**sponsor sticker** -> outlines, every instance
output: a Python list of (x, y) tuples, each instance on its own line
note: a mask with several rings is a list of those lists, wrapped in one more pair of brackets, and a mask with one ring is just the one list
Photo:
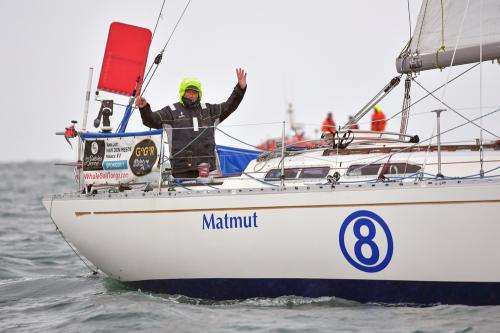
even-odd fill
[(105, 161), (103, 162), (103, 166), (104, 170), (114, 170), (127, 169), (128, 167), (128, 161), (124, 160), (120, 160), (116, 161)]
[(159, 152), (158, 148), (160, 144), (158, 136), (129, 136), (125, 137), (118, 137), (99, 139), (94, 140), (90, 139), (85, 141), (83, 165), (83, 178), (86, 184), (114, 184), (127, 183), (141, 176), (149, 174), (155, 166)]

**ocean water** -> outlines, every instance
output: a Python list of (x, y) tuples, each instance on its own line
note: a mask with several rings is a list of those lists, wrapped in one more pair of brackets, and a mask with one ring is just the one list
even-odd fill
[(216, 302), (177, 295), (155, 294), (132, 289), (101, 274), (94, 276), (72, 251), (60, 236), (41, 203), (43, 194), (73, 191), (73, 170), (69, 167), (57, 167), (52, 163), (0, 163), (0, 332), (130, 332), (134, 331), (151, 332), (415, 332), (500, 332), (500, 306), (487, 306), (479, 307), (439, 305), (426, 307), (362, 304), (333, 297), (307, 298), (290, 296), (273, 299), (256, 299)]

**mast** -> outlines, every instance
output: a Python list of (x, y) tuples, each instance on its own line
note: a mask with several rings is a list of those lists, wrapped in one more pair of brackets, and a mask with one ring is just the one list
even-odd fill
[(294, 119), (294, 110), (293, 105), (292, 103), (288, 103), (287, 114), (289, 122), (289, 126), (291, 135), (292, 137), (303, 132), (304, 126), (302, 123), (296, 123)]
[(293, 134), (295, 131), (294, 119), (293, 114), (293, 107), (292, 103), (288, 103), (287, 113), (288, 115), (290, 129), (292, 132)]
[[(84, 109), (83, 116), (81, 131), (84, 132), (86, 131), (87, 119), (88, 115), (90, 98), (92, 81), (93, 75), (93, 67), (89, 67), (87, 87), (86, 89)], [(77, 191), (80, 191), (82, 187), (81, 184), (81, 174), (83, 166), (82, 158), (83, 152), (84, 147), (82, 138), (78, 135), (78, 145), (76, 170), (77, 180)]]

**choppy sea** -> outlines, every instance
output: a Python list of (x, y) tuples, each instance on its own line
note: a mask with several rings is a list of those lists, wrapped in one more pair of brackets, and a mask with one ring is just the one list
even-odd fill
[(74, 190), (73, 172), (70, 167), (56, 166), (52, 163), (25, 163), (0, 163), (0, 332), (130, 332), (134, 331), (153, 332), (415, 332), (500, 332), (500, 306), (486, 306), (480, 307), (440, 305), (426, 307), (362, 304), (333, 297), (309, 298), (290, 296), (271, 299), (255, 299), (217, 302), (176, 295), (148, 293), (132, 289), (101, 274), (93, 276), (60, 236), (41, 203), (44, 194), (66, 192)]

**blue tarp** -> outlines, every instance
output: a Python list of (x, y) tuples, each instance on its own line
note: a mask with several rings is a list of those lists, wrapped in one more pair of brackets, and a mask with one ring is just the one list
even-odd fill
[(216, 147), (219, 157), (220, 165), (224, 176), (228, 176), (237, 175), (241, 174), (249, 163), (251, 161), (259, 156), (263, 151), (251, 150), (243, 149), (220, 145), (217, 145)]
[[(238, 175), (242, 173), (251, 160), (256, 158), (263, 152), (256, 150), (251, 150), (219, 145), (216, 146), (216, 147), (220, 162), (221, 169), (224, 176), (229, 176)], [(106, 138), (121, 137), (140, 136), (157, 135), (161, 134), (162, 129), (156, 130), (139, 132), (119, 133), (81, 133), (80, 135), (82, 139)]]

